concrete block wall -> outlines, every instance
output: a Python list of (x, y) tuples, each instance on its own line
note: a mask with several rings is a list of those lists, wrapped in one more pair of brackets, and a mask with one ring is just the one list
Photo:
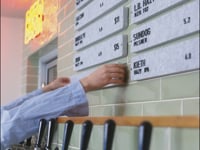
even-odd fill
[[(186, 72), (138, 81), (129, 81), (126, 87), (110, 87), (87, 93), (87, 95), (89, 102), (89, 116), (147, 116), (151, 115), (156, 116), (179, 115), (183, 116), (188, 115), (199, 115), (199, 70), (195, 70)], [(58, 20), (57, 47), (58, 51), (57, 68), (58, 68), (57, 73), (59, 77), (66, 76), (82, 75), (95, 69), (98, 65), (85, 70), (76, 72), (73, 68), (73, 57), (76, 53), (74, 49), (75, 23), (74, 19), (77, 12), (75, 5), (75, 0), (59, 0)], [(151, 150), (199, 150), (199, 129), (194, 129), (162, 128), (155, 127), (153, 133), (151, 146)], [(24, 57), (23, 66), (27, 66), (24, 68), (23, 87), (24, 94), (38, 87), (36, 83), (38, 72), (38, 54), (34, 52), (27, 45), (24, 49)], [(137, 127), (129, 127), (124, 126), (120, 127), (117, 127), (113, 145), (113, 150), (128, 150), (137, 149), (137, 141), (138, 131)], [(121, 34), (128, 34), (128, 56), (112, 61), (107, 62), (109, 63), (114, 63), (118, 62), (122, 63), (126, 63), (130, 71), (131, 58), (137, 54), (130, 52), (131, 38), (131, 31), (139, 25), (130, 24), (130, 9), (132, 0), (128, 0), (120, 6), (129, 7), (129, 27), (109, 37)], [(103, 147), (103, 126), (94, 126), (89, 145), (89, 150), (101, 150)], [(81, 124), (75, 125), (70, 143), (70, 150), (79, 150), (81, 128)], [(57, 147), (61, 149), (62, 145), (64, 126), (64, 124), (59, 124), (55, 132), (52, 146), (52, 150)], [(186, 36), (157, 46), (154, 48), (164, 47), (180, 42), (189, 40), (199, 36), (199, 31)], [(144, 22), (150, 21), (184, 5), (186, 3), (181, 3), (169, 9), (150, 18)], [(99, 43), (97, 41), (93, 46)], [(113, 10), (106, 14), (112, 13)], [(155, 50), (153, 48), (149, 50)], [(107, 40), (108, 38), (103, 39)]]

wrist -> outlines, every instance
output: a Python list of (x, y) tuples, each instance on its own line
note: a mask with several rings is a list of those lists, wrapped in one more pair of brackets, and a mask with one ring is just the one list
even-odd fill
[(44, 92), (46, 92), (51, 91), (51, 87), (48, 85), (47, 85), (43, 87), (42, 90)]
[(80, 82), (86, 93), (87, 92), (89, 91), (89, 85), (87, 81), (87, 77), (86, 77), (82, 79), (81, 78)]

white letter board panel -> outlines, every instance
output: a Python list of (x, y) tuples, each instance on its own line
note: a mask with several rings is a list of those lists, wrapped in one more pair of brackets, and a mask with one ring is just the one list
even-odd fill
[(140, 51), (153, 46), (181, 37), (195, 32), (199, 31), (199, 12), (198, 14), (199, 8), (199, 3), (197, 0), (189, 3), (175, 10), (170, 12), (167, 14), (146, 23), (139, 27), (132, 30), (131, 35), (131, 42), (132, 40), (131, 47), (131, 52), (135, 52)]
[(103, 38), (119, 31), (120, 31), (128, 26), (128, 8), (122, 7), (114, 11), (110, 14), (100, 20), (97, 21), (88, 26), (88, 27), (77, 33), (76, 32), (75, 39), (75, 43), (74, 48), (75, 50), (79, 50)]
[(81, 28), (95, 19), (104, 14), (110, 10), (118, 6), (128, 0), (104, 0), (98, 1), (100, 0), (94, 0), (86, 7), (82, 9), (79, 13), (77, 13), (75, 21), (75, 29), (77, 30)]
[(81, 9), (82, 8), (90, 2), (94, 0), (76, 0), (76, 9)]
[(150, 51), (133, 57), (131, 61), (131, 80), (138, 80), (150, 78), (160, 76), (176, 73), (187, 71), (189, 71), (200, 68), (199, 67), (199, 38), (194, 38), (194, 39), (175, 44), (164, 48), (160, 48), (156, 50)]
[(92, 66), (106, 62), (114, 59), (123, 57), (127, 55), (128, 36), (126, 35), (119, 35), (121, 36), (116, 36), (105, 41), (106, 42), (100, 42), (102, 43), (93, 46), (89, 48), (79, 52), (74, 56), (74, 70), (76, 71), (84, 69)]
[(131, 23), (136, 23), (141, 21), (145, 19), (166, 9), (182, 2), (187, 0), (132, 0), (131, 11)]

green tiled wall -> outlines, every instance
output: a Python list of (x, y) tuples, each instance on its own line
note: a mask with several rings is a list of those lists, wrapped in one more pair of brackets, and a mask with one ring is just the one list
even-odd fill
[[(127, 85), (119, 87), (113, 86), (87, 93), (87, 95), (89, 102), (89, 116), (147, 116), (151, 115), (155, 116), (178, 115), (199, 115), (199, 71), (191, 71), (187, 72), (165, 76), (139, 81), (128, 81)], [(59, 0), (58, 21), (57, 47), (58, 51), (58, 76), (69, 76), (80, 73), (73, 70), (73, 60), (72, 58), (74, 54), (73, 45), (75, 32), (74, 25), (74, 17), (76, 13), (75, 6), (75, 0)], [(199, 150), (199, 129), (160, 128), (154, 127), (153, 132), (150, 150)], [(122, 126), (117, 126), (114, 139), (113, 150), (129, 150), (138, 149), (138, 127)], [(94, 126), (89, 144), (89, 150), (103, 150), (103, 126), (96, 125)], [(130, 71), (130, 60), (135, 54), (130, 52), (130, 41), (131, 43), (130, 34), (131, 30), (140, 24), (136, 25), (131, 25), (126, 29), (117, 34), (128, 34), (128, 56), (126, 57), (109, 62), (110, 63), (118, 62), (122, 63), (126, 63)], [(74, 128), (70, 144), (69, 150), (79, 150), (81, 129), (81, 125), (77, 124)], [(64, 124), (59, 124), (55, 132), (52, 147), (53, 150), (57, 147), (61, 150), (63, 137)], [(26, 69), (37, 65), (33, 58), (27, 61), (28, 55), (34, 53), (27, 50), (27, 46), (24, 52), (24, 56), (25, 60), (24, 63), (26, 67), (23, 72), (26, 72), (27, 75), (37, 74), (38, 73), (35, 68), (31, 71)], [(199, 32), (167, 43), (150, 49), (152, 51), (160, 46), (164, 46), (185, 40), (189, 40), (194, 37), (199, 36)], [(29, 80), (36, 79), (34, 76), (23, 76), (23, 83), (29, 83)], [(156, 18), (171, 10), (168, 10), (163, 13), (160, 13), (153, 17), (151, 17), (146, 21)], [(127, 7), (131, 7), (131, 0), (127, 0), (123, 5)], [(32, 90), (32, 85), (27, 85), (23, 89), (27, 91)], [(43, 52), (41, 49), (39, 53)]]
[[(155, 116), (178, 115), (199, 115), (199, 71), (193, 71), (189, 72), (171, 75), (140, 81), (128, 81), (128, 85), (119, 87), (113, 86), (87, 93), (87, 95), (89, 102), (89, 116), (147, 116), (151, 115)], [(58, 43), (59, 50), (58, 53), (59, 57), (58, 70), (58, 75), (72, 75), (74, 71), (70, 70), (73, 68), (72, 63), (72, 59), (70, 58), (66, 61), (64, 56), (68, 56), (73, 57), (74, 54), (73, 50), (74, 24), (73, 22), (75, 13), (76, 13), (74, 1), (70, 0), (65, 2), (60, 1), (61, 6), (58, 15), (59, 24)], [(150, 150), (199, 150), (199, 145), (198, 143), (199, 139), (198, 135), (199, 129), (194, 129), (161, 128), (155, 127), (153, 130), (151, 145)], [(129, 150), (138, 149), (138, 127), (117, 126), (114, 139), (113, 150)], [(89, 144), (89, 150), (103, 150), (103, 126), (97, 125), (94, 126)], [(80, 142), (81, 125), (76, 125), (74, 129), (69, 150), (78, 150)], [(128, 49), (129, 52), (127, 57), (109, 62), (110, 63), (117, 62), (126, 63), (129, 69), (130, 59), (136, 54), (130, 53), (130, 44), (129, 42)], [(55, 141), (54, 146), (62, 146), (62, 136), (64, 128), (64, 124), (60, 124), (57, 130), (58, 133), (57, 142)], [(196, 33), (187, 37), (169, 42), (163, 45), (164, 46), (168, 45), (184, 40), (188, 40), (199, 35), (200, 34)], [(130, 31), (139, 25), (130, 25), (127, 29), (116, 34), (127, 34), (130, 42)], [(131, 0), (129, 0), (123, 5), (130, 8)], [(159, 14), (149, 19), (151, 19), (163, 14)], [(155, 50), (153, 48), (149, 50)], [(130, 16), (129, 21), (130, 23)]]

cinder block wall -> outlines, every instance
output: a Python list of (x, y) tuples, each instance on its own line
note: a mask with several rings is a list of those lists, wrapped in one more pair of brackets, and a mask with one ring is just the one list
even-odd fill
[[(178, 115), (199, 115), (199, 70), (182, 73), (164, 76), (140, 81), (129, 81), (127, 86), (123, 87), (111, 87), (87, 93), (87, 96), (89, 100), (89, 116), (147, 116), (151, 115), (155, 116)], [(76, 52), (73, 50), (75, 31), (74, 19), (77, 12), (75, 5), (75, 0), (59, 0), (58, 21), (58, 58), (57, 63), (58, 67), (58, 76), (70, 76), (84, 73), (94, 69), (99, 66), (97, 66), (81, 71), (77, 72), (73, 70), (73, 57)], [(155, 127), (153, 133), (151, 146), (151, 150), (199, 150), (199, 130), (197, 129), (159, 128)], [(137, 141), (138, 131), (137, 127), (117, 127), (113, 145), (113, 150), (128, 150), (137, 149)], [(35, 80), (37, 77), (37, 57), (32, 56), (30, 60), (28, 56), (33, 54), (28, 47), (25, 47), (24, 56), (24, 60), (26, 76), (24, 78), (24, 91), (27, 92), (37, 87)], [(103, 126), (94, 126), (89, 145), (89, 150), (102, 150), (103, 146)], [(113, 36), (120, 34), (127, 34), (129, 43), (127, 57), (108, 62), (111, 63), (117, 62), (126, 63), (130, 68), (130, 61), (133, 55), (138, 55), (130, 53), (131, 30), (138, 26), (134, 25), (129, 25), (127, 28), (119, 33), (114, 34)], [(70, 145), (70, 150), (78, 150), (79, 148), (81, 129), (81, 125), (76, 125), (74, 129)], [(60, 123), (54, 136), (52, 148), (58, 147), (61, 149), (63, 137), (64, 125)], [(192, 39), (199, 36), (199, 33), (193, 33), (193, 34), (165, 44), (157, 46), (157, 48), (161, 47), (165, 47), (174, 43)], [(161, 16), (185, 4), (179, 4), (174, 7), (167, 10), (155, 16), (149, 18), (146, 22)], [(123, 5), (129, 8), (131, 7), (131, 0), (127, 0)], [(34, 72), (28, 72), (28, 70), (32, 70)], [(32, 83), (27, 81), (35, 81)], [(130, 8), (129, 10), (129, 16), (130, 14)]]

